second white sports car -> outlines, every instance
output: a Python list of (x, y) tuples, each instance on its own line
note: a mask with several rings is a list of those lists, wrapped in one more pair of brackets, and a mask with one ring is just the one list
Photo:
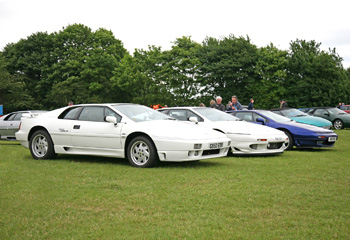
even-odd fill
[(30, 149), (33, 158), (40, 159), (53, 158), (57, 153), (66, 154), (94, 155), (123, 158), (127, 158), (134, 167), (152, 167), (159, 161), (195, 161), (227, 155), (230, 145), (230, 139), (223, 134), (212, 130), (200, 127), (194, 127), (181, 122), (172, 120), (167, 116), (147, 107), (133, 104), (89, 104), (85, 105), (76, 105), (55, 110), (36, 117), (23, 116), (20, 129), (15, 136), (23, 146)]
[(179, 120), (183, 121), (187, 121), (193, 124), (199, 125), (225, 133), (231, 140), (231, 149), (233, 154), (274, 154), (283, 153), (286, 147), (286, 143), (288, 143), (288, 138), (284, 132), (268, 127), (254, 124), (239, 120), (238, 118), (218, 110), (210, 108), (196, 107), (176, 107), (174, 108), (170, 108), (160, 109), (159, 111)]

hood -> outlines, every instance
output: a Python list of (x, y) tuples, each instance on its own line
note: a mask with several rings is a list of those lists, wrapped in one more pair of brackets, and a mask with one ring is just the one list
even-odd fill
[(331, 122), (325, 119), (317, 117), (311, 116), (302, 116), (298, 117), (291, 117), (291, 119), (295, 120), (297, 122), (307, 124), (318, 126), (318, 127), (331, 126), (332, 124)]
[(212, 128), (222, 129), (223, 130), (227, 133), (236, 134), (246, 134), (255, 135), (259, 134), (270, 135), (276, 135), (285, 134), (281, 131), (267, 126), (246, 122), (247, 121), (220, 121), (216, 122), (211, 122), (212, 126)]
[(229, 140), (226, 135), (218, 131), (202, 127), (198, 125), (192, 124), (187, 122), (183, 122), (175, 120), (157, 120), (155, 121), (150, 121), (135, 123), (135, 127), (141, 131), (143, 131), (156, 138), (164, 138), (178, 140), (202, 140), (202, 139), (206, 140), (211, 138), (216, 139), (221, 138), (224, 140)]

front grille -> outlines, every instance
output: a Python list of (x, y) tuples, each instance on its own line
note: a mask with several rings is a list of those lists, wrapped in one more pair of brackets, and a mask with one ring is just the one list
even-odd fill
[(280, 149), (282, 147), (283, 143), (284, 142), (279, 142), (275, 143), (269, 143), (267, 147), (267, 149)]
[(204, 150), (202, 155), (205, 156), (206, 155), (210, 155), (219, 154), (220, 153), (220, 149), (215, 149), (213, 150)]

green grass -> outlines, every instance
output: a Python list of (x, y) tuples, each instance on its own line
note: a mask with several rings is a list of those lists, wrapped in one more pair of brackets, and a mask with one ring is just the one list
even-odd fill
[(335, 148), (312, 150), (293, 150), (278, 156), (266, 157), (240, 157), (220, 158), (193, 163), (163, 163), (152, 169), (139, 169), (131, 167), (125, 159), (59, 155), (57, 160), (33, 160), (28, 150), (13, 142), (0, 141), (0, 239), (203, 239), (350, 239), (350, 130), (341, 130)]

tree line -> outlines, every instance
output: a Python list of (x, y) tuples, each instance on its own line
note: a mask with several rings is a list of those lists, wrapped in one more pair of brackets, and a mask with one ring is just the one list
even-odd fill
[(202, 102), (208, 106), (210, 100), (218, 96), (223, 97), (223, 103), (229, 102), (232, 95), (236, 95), (242, 104), (247, 104), (250, 98), (255, 98), (255, 107), (266, 109), (279, 106), (279, 99), (285, 99), (292, 107), (325, 106), (335, 106), (339, 102), (350, 102), (350, 68), (344, 69), (341, 58), (333, 48), (326, 51), (320, 49), (321, 43), (297, 39), (290, 42), (289, 50), (281, 50), (272, 44), (261, 48), (254, 45), (249, 37), (231, 35), (219, 39), (208, 37), (198, 44), (189, 37), (182, 37), (175, 40), (170, 50), (164, 50), (156, 46), (150, 46), (146, 49), (136, 49), (132, 55), (125, 49), (122, 42), (114, 37), (112, 32), (102, 28), (95, 31), (81, 24), (72, 24), (55, 33), (38, 32), (17, 42), (7, 44), (0, 54), (0, 104), (3, 104), (6, 112), (27, 109), (52, 109), (64, 106), (70, 101), (77, 103), (128, 102), (146, 105), (157, 104), (172, 106), (189, 105), (198, 105)]

